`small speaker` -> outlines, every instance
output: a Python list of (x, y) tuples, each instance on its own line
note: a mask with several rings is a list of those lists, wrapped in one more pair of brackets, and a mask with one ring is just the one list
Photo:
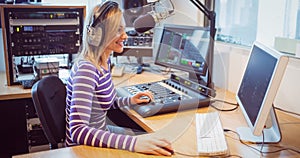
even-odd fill
[(139, 17), (141, 15), (145, 14), (150, 11), (151, 11), (151, 7), (147, 6), (144, 6), (147, 4), (147, 0), (123, 0), (124, 17), (125, 21), (127, 27), (133, 27), (133, 23), (135, 19)]

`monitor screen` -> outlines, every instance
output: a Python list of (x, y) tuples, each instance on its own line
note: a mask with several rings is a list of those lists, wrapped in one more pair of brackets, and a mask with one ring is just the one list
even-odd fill
[(282, 55), (277, 51), (262, 44), (257, 42), (255, 42), (252, 47), (246, 68), (239, 89), (237, 93), (237, 101), (240, 106), (242, 110), (246, 120), (253, 134), (258, 136), (261, 135), (264, 128), (268, 128), (267, 123), (268, 125), (267, 118), (271, 118), (272, 123), (271, 128), (277, 120), (268, 114), (273, 113), (273, 102), (275, 97), (282, 78), (284, 74), (288, 59), (287, 57)]
[(256, 120), (257, 116), (258, 118), (259, 111), (261, 107), (263, 102), (270, 82), (276, 66), (277, 62), (277, 58), (265, 52), (260, 48), (255, 45), (252, 49), (252, 53), (249, 60), (246, 71), (245, 71), (242, 83), (238, 92), (239, 99), (240, 99), (251, 122), (254, 127)]
[(210, 33), (209, 28), (203, 27), (179, 25), (167, 24), (163, 26), (162, 35), (155, 61), (155, 65), (156, 64), (167, 67), (185, 71), (190, 73), (190, 78), (192, 74), (199, 79), (199, 76), (205, 76), (207, 72), (207, 57), (209, 49)]

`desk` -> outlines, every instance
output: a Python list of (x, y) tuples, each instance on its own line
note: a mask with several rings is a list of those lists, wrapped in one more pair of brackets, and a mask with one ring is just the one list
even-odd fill
[(23, 89), (21, 85), (7, 86), (6, 72), (0, 72), (0, 90), (1, 88), (0, 95), (0, 100), (7, 100), (16, 99), (31, 98), (31, 90), (29, 89)]
[[(189, 110), (176, 113), (172, 113), (143, 118), (135, 112), (131, 110), (125, 109), (125, 111), (129, 116), (132, 119), (147, 131), (152, 132), (154, 131), (158, 134), (167, 137), (172, 143), (172, 145), (176, 152), (194, 155), (196, 152), (197, 143), (196, 142), (195, 122), (194, 117), (196, 112), (201, 113), (214, 110), (213, 108), (207, 107), (194, 110)], [(96, 157), (137, 157), (141, 158), (152, 157), (158, 157), (151, 155), (147, 155), (120, 150), (100, 148), (84, 146), (78, 146), (74, 147), (63, 148), (55, 150), (46, 151), (14, 156), (14, 158), (54, 157), (75, 158), (87, 157), (91, 158)], [(276, 111), (278, 116), (282, 134), (282, 141), (278, 145), (289, 147), (294, 147), (300, 149), (300, 125), (299, 127), (300, 118), (288, 115), (280, 111)], [(238, 155), (244, 157), (260, 157), (260, 154), (248, 147), (242, 144), (237, 140), (237, 136), (235, 134), (228, 132), (226, 136), (231, 155)], [(114, 78), (114, 83), (120, 86), (125, 84), (127, 85), (136, 83), (156, 81), (165, 78), (159, 75), (144, 72), (140, 75), (134, 75), (127, 74), (121, 78)], [(246, 126), (246, 123), (239, 108), (237, 110), (229, 112), (220, 112), (221, 120), (224, 128), (229, 129), (236, 130), (236, 127)], [(235, 102), (234, 94), (217, 88), (217, 98), (224, 99), (231, 102)], [(290, 151), (282, 151), (278, 153), (270, 154), (266, 157), (299, 157), (299, 154)], [(265, 144), (264, 151), (271, 151), (278, 148)], [(178, 154), (176, 154), (171, 157), (188, 157)], [(256, 148), (260, 149), (260, 146), (254, 145)]]
[(5, 72), (0, 72), (0, 118), (1, 122), (0, 139), (1, 140), (0, 147), (0, 157), (3, 158), (11, 157), (13, 155), (25, 153), (29, 153), (29, 145), (28, 141), (31, 139), (28, 137), (27, 124), (27, 119), (32, 117), (36, 117), (34, 112), (30, 112), (34, 109), (33, 104), (31, 97), (31, 89), (23, 89), (22, 85), (7, 86), (6, 76)]

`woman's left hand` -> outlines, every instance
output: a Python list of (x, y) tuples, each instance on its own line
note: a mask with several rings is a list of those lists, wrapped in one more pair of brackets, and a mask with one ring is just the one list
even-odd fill
[(139, 92), (133, 96), (131, 98), (131, 104), (136, 104), (145, 103), (149, 103), (150, 101), (154, 101), (153, 96), (153, 95), (150, 91), (146, 91), (144, 92)]

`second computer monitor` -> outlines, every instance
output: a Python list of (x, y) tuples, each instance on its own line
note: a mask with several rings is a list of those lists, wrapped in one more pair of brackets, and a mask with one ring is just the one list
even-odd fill
[(207, 56), (209, 51), (210, 33), (209, 28), (204, 27), (181, 25), (165, 24), (163, 28), (160, 44), (155, 60), (155, 64), (184, 71), (189, 72), (190, 78), (198, 82), (201, 78), (206, 76), (208, 67)]
[(276, 114), (273, 107), (273, 103), (282, 79), (283, 78), (288, 61), (288, 57), (273, 49), (259, 42), (255, 42), (252, 47), (246, 68), (238, 91), (236, 97), (238, 104), (239, 104), (248, 125), (247, 127), (239, 127), (237, 130), (242, 140), (247, 141), (258, 143), (266, 142), (271, 143), (278, 143), (281, 139), (281, 135), (279, 127), (277, 120)]

